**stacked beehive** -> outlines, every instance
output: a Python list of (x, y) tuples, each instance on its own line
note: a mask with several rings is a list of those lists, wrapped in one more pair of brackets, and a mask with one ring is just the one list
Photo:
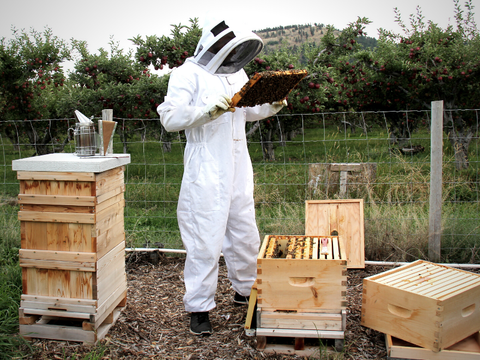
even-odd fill
[[(16, 176), (20, 181), (20, 192), (18, 196), (20, 207), (18, 216), (21, 223), (21, 247), (19, 254), (22, 271), (23, 292), (20, 307), (20, 334), (26, 337), (33, 337), (94, 343), (103, 337), (118, 316), (120, 308), (125, 305), (127, 288), (125, 268), (124, 199), (124, 166), (119, 166), (99, 173), (92, 172), (18, 171)], [(22, 168), (21, 164), (16, 164), (16, 168)]]
[[(480, 344), (479, 340), (480, 322), (480, 275), (446, 266), (420, 260), (413, 263), (364, 279), (362, 305), (362, 325), (387, 334), (387, 345), (390, 356), (417, 359), (467, 359), (480, 358)], [(459, 342), (476, 344), (476, 351), (459, 351)], [(397, 346), (397, 339), (410, 343)]]
[(280, 236), (266, 235), (257, 259), (257, 327), (256, 331), (258, 348), (264, 350), (268, 336), (281, 337), (296, 337), (296, 350), (303, 348), (303, 338), (327, 338), (339, 340), (337, 346), (342, 348), (345, 328), (346, 288), (347, 262), (342, 239), (337, 236)]

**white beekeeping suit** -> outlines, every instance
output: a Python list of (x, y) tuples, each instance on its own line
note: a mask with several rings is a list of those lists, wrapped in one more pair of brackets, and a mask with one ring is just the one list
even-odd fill
[(161, 121), (167, 132), (185, 130), (187, 141), (184, 157), (184, 173), (178, 203), (177, 214), (180, 231), (187, 254), (184, 273), (186, 290), (184, 298), (185, 310), (189, 312), (207, 312), (215, 307), (214, 297), (217, 286), (219, 257), (223, 251), (233, 289), (240, 295), (248, 296), (256, 276), (256, 261), (260, 240), (255, 218), (253, 192), (253, 170), (247, 147), (245, 128), (245, 121), (256, 121), (275, 114), (283, 106), (267, 104), (250, 108), (237, 108), (235, 112), (226, 111), (230, 99), (249, 79), (242, 68), (261, 51), (263, 44), (260, 38), (253, 33), (230, 28), (223, 21), (206, 23), (194, 56), (187, 59), (182, 66), (172, 72), (165, 101), (157, 108)]

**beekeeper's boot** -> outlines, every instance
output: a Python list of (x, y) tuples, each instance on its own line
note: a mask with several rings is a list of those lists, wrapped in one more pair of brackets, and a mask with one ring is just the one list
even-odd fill
[(209, 313), (207, 312), (192, 312), (191, 315), (190, 331), (192, 334), (199, 335), (211, 335), (213, 332), (211, 324), (209, 320)]
[(249, 296), (245, 296), (238, 294), (240, 293), (235, 292), (234, 299), (233, 298), (234, 305), (238, 306), (242, 305), (246, 305), (248, 304)]

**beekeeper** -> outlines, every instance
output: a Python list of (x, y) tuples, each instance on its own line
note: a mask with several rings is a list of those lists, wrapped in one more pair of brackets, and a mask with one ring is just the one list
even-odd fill
[(190, 331), (195, 334), (212, 334), (212, 328), (207, 313), (216, 306), (214, 299), (217, 286), (219, 259), (222, 250), (228, 269), (228, 277), (235, 292), (234, 303), (247, 303), (251, 288), (256, 278), (256, 257), (258, 253), (260, 238), (256, 224), (253, 194), (253, 169), (247, 148), (245, 122), (261, 120), (278, 112), (285, 103), (265, 104), (257, 107), (232, 109), (228, 107), (234, 94), (249, 80), (243, 68), (263, 49), (263, 41), (253, 33), (230, 28), (225, 22), (211, 19), (205, 22), (201, 38), (197, 46), (194, 56), (187, 59), (184, 64), (172, 72), (165, 101), (157, 108), (161, 122), (168, 132), (184, 130), (187, 140), (184, 155), (184, 173), (178, 202), (177, 217), (183, 243), (187, 254), (184, 272), (186, 292), (184, 298), (185, 311), (191, 312)]

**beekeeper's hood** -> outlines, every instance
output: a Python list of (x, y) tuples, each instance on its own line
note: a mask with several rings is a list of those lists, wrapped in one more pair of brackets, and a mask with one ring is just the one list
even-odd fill
[(217, 20), (211, 19), (206, 21), (203, 28), (202, 36), (197, 46), (193, 61), (204, 67), (208, 71), (212, 74), (219, 75), (225, 75), (232, 74), (240, 70), (258, 54), (263, 49), (263, 43), (260, 37), (249, 31), (243, 31), (231, 28), (223, 21), (219, 21), (217, 17)]

